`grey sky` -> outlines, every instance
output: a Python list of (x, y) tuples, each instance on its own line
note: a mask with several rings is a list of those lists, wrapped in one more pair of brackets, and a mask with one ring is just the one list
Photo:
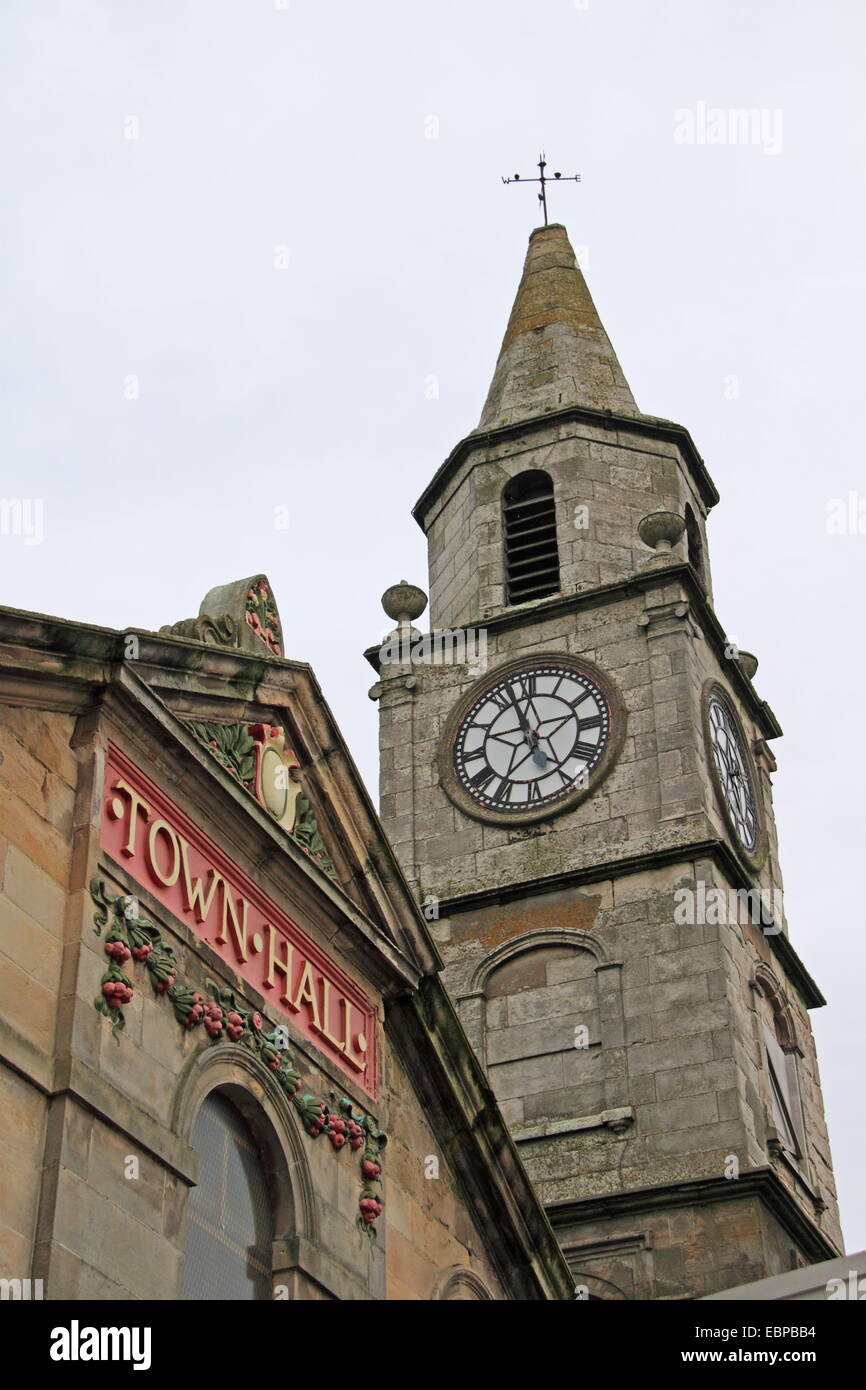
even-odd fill
[[(866, 491), (856, 412), (863, 392), (864, 240), (862, 60), (865, 12), (856, 0), (819, 8), (802, 0), (587, 0), (367, 0), (168, 0), (61, 3), (7, 0), (2, 19), (2, 457), (0, 496), (44, 499), (44, 543), (0, 537), (0, 602), (111, 626), (155, 627), (194, 614), (209, 587), (263, 569), (275, 585), (289, 655), (312, 662), (369, 786), (376, 787), (376, 713), (362, 650), (384, 631), (379, 594), (403, 576), (426, 587), (425, 544), (408, 510), (445, 455), (478, 420), (536, 213), (531, 190), (501, 186), (500, 174), (531, 173), (539, 151), (584, 182), (554, 190), (551, 217), (565, 222), (638, 405), (689, 427), (723, 497), (709, 524), (716, 608), (730, 636), (761, 659), (756, 684), (784, 725), (775, 790), (791, 937), (831, 1004), (813, 1015), (848, 1248), (866, 1247), (866, 1195), (861, 1184), (864, 940), (861, 878), (864, 756), (862, 603), (866, 534), (827, 534), (826, 503)], [(714, 108), (763, 110), (756, 143), (697, 144)], [(289, 507), (289, 528), (274, 528), (274, 506)], [(687, 127), (691, 112), (696, 144), (676, 140)]]

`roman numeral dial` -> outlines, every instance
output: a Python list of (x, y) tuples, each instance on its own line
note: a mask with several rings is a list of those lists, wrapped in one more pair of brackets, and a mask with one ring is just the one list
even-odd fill
[(578, 667), (554, 661), (511, 671), (498, 680), (491, 679), (466, 709), (456, 729), (453, 745), (453, 769), (460, 787), (478, 807), (507, 816), (536, 813), (583, 788), (605, 752), (612, 731), (609, 701), (596, 683)]
[(749, 854), (753, 854), (757, 846), (759, 827), (758, 810), (750, 764), (736, 719), (726, 700), (718, 693), (712, 692), (707, 704), (707, 721), (709, 738), (718, 786), (736, 834), (743, 847)]

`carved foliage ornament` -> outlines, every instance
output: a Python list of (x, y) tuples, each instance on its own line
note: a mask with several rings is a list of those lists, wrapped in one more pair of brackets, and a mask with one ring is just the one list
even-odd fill
[(260, 724), (223, 725), (205, 722), (189, 721), (187, 726), (225, 769), (258, 800), (303, 851), (335, 881), (338, 875), (320, 833), (308, 799), (303, 794), (296, 776), (300, 763), (293, 751), (285, 746), (285, 732), (278, 727)]
[(260, 574), (211, 589), (203, 600), (197, 618), (184, 620), (160, 628), (161, 633), (173, 636), (190, 638), (210, 644), (237, 647), (252, 653), (261, 652), (261, 643), (272, 656), (283, 657), (283, 635), (276, 602), (267, 577)]
[(336, 1152), (346, 1146), (358, 1154), (362, 1189), (359, 1201), (358, 1226), (373, 1237), (373, 1223), (382, 1212), (381, 1193), (382, 1152), (388, 1140), (369, 1115), (354, 1113), (351, 1100), (329, 1091), (327, 1101), (301, 1091), (302, 1078), (296, 1069), (285, 1026), (275, 1026), (261, 1013), (244, 1008), (231, 989), (206, 980), (211, 999), (179, 982), (174, 953), (155, 924), (140, 915), (138, 901), (132, 896), (108, 894), (104, 880), (93, 878), (89, 890), (96, 907), (94, 931), (98, 937), (107, 928), (104, 950), (110, 961), (101, 981), (101, 991), (94, 1001), (95, 1010), (110, 1019), (115, 1041), (126, 1024), (123, 1006), (132, 1001), (135, 985), (125, 970), (131, 961), (145, 966), (155, 995), (168, 998), (178, 1022), (188, 1032), (202, 1027), (213, 1044), (225, 1040), (251, 1050), (270, 1071), (296, 1110), (307, 1133), (313, 1139), (325, 1134)]

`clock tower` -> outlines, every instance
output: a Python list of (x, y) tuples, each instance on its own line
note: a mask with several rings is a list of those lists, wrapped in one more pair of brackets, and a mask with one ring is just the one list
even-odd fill
[(382, 820), (440, 947), (445, 981), (584, 1296), (605, 1299), (690, 1299), (837, 1255), (842, 1242), (809, 1010), (825, 1002), (788, 937), (772, 803), (773, 741), (782, 730), (753, 683), (758, 662), (729, 643), (714, 609), (705, 520), (719, 495), (686, 428), (639, 411), (561, 225), (535, 230), (481, 420), (441, 466), (413, 510), (429, 546), (430, 630), (415, 629), (427, 596), (403, 582), (383, 600), (396, 629), (369, 657), (378, 672)]

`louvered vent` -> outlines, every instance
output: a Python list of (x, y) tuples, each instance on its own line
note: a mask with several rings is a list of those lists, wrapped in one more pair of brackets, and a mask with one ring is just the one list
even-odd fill
[(517, 476), (506, 486), (503, 496), (503, 509), (507, 602), (511, 605), (538, 599), (559, 592), (560, 585), (555, 506), (552, 479), (544, 471), (532, 470)]
[(685, 514), (687, 549), (688, 560), (697, 573), (702, 582), (704, 582), (703, 550), (700, 529), (691, 506), (686, 503)]

